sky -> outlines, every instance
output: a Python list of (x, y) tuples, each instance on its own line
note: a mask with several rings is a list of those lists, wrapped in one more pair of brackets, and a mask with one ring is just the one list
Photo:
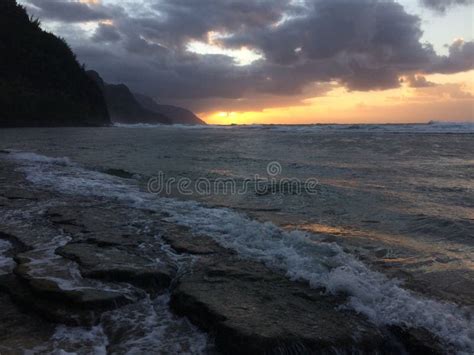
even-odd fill
[(396, 123), (438, 121), (474, 121), (474, 0), (19, 0), (31, 14), (41, 20), (43, 28), (65, 38), (81, 62), (89, 69), (97, 70), (108, 83), (125, 83), (135, 92), (150, 96), (160, 103), (175, 104), (191, 109), (207, 122), (213, 124), (284, 123), (289, 124), (330, 123)]

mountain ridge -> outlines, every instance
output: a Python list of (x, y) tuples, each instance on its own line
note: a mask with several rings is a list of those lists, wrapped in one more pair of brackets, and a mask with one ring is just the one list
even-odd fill
[(180, 107), (172, 105), (161, 104), (157, 103), (154, 99), (148, 96), (141, 94), (137, 93), (133, 93), (138, 102), (144, 107), (148, 109), (162, 114), (170, 118), (173, 124), (183, 124), (187, 125), (191, 124), (206, 125), (206, 123), (195, 114), (191, 111), (185, 108)]
[(101, 126), (110, 125), (110, 119), (103, 95), (98, 87), (86, 74), (84, 67), (79, 64), (74, 54), (65, 41), (48, 32), (41, 29), (39, 21), (29, 17), (24, 7), (20, 5), (14, 0), (0, 0), (0, 127), (36, 127), (59, 126)]
[(91, 70), (87, 72), (88, 76), (94, 80), (102, 91), (113, 123), (135, 124), (138, 123), (148, 123), (153, 124), (157, 123), (166, 124), (172, 124), (171, 120), (167, 117), (159, 113), (154, 112), (145, 108), (140, 104), (127, 86), (123, 84), (107, 84), (96, 71)]
[(187, 109), (171, 105), (165, 105), (159, 104), (151, 97), (133, 92), (124, 84), (112, 84), (106, 83), (96, 71), (91, 70), (86, 73), (96, 82), (103, 92), (113, 123), (132, 124), (194, 124), (203, 125), (207, 124), (194, 114), (194, 113)]

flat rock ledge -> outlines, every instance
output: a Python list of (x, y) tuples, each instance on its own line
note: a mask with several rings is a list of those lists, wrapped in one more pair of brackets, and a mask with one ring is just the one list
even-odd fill
[[(97, 323), (100, 315), (103, 311), (113, 309), (129, 303), (134, 302), (144, 296), (131, 288), (113, 284), (106, 285), (94, 282), (82, 277), (76, 271), (74, 263), (61, 257), (49, 254), (49, 250), (30, 250), (17, 253), (14, 258), (17, 264), (12, 273), (0, 276), (0, 289), (12, 296), (13, 301), (25, 309), (32, 310), (48, 320), (59, 323), (74, 325), (89, 325)], [(15, 238), (10, 235), (10, 239)]]
[[(16, 265), (12, 273), (0, 274), (0, 290), (10, 295), (11, 300), (28, 314), (13, 309), (13, 304), (0, 291), (0, 350), (14, 346), (25, 349), (25, 343), (49, 339), (53, 330), (49, 325), (60, 323), (78, 326), (97, 324), (103, 311), (121, 307), (166, 290), (171, 292), (170, 306), (176, 314), (187, 317), (191, 322), (214, 337), (217, 350), (224, 354), (394, 354), (407, 353), (440, 354), (445, 353), (431, 334), (421, 329), (378, 328), (362, 316), (341, 307), (345, 302), (345, 298), (326, 295), (323, 290), (312, 289), (306, 284), (292, 281), (259, 263), (240, 259), (234, 252), (221, 247), (207, 236), (195, 236), (188, 230), (166, 222), (159, 213), (145, 210), (133, 210), (112, 202), (85, 198), (61, 196), (52, 192), (38, 190), (24, 182), (22, 176), (6, 165), (0, 165), (0, 212), (13, 212), (48, 201), (48, 206), (44, 212), (32, 213), (30, 217), (18, 224), (0, 227), (0, 238), (7, 240), (12, 246), (7, 257), (14, 257)], [(176, 265), (161, 247), (169, 247), (191, 262), (178, 272)], [(54, 236), (60, 236), (59, 242), (50, 244)], [(10, 193), (10, 184), (18, 189)], [(2, 337), (2, 333), (15, 337)]]
[(197, 266), (195, 271), (181, 278), (172, 295), (172, 307), (179, 315), (185, 315), (194, 323), (203, 329), (214, 334), (218, 348), (228, 354), (258, 354), (322, 353), (363, 351), (370, 352), (383, 348), (383, 336), (375, 327), (354, 314), (337, 310), (337, 304), (322, 294), (272, 274), (255, 264), (234, 260), (221, 261), (223, 262)]
[(152, 294), (167, 289), (170, 285), (176, 271), (172, 266), (171, 262), (163, 255), (158, 259), (153, 259), (137, 255), (131, 251), (117, 247), (101, 247), (88, 243), (71, 243), (57, 249), (56, 253), (64, 257), (77, 262), (79, 264), (81, 275), (88, 278), (99, 279), (116, 282), (127, 282), (143, 289)]
[(345, 299), (327, 295), (321, 290), (310, 289), (306, 284), (291, 281), (258, 263), (240, 259), (235, 255), (206, 238), (204, 257), (199, 245), (202, 237), (191, 237), (184, 235), (175, 234), (164, 237), (168, 242), (182, 252), (201, 254), (200, 262), (196, 263), (191, 271), (180, 277), (172, 293), (171, 300), (171, 307), (177, 314), (186, 316), (196, 325), (214, 336), (217, 348), (225, 354), (318, 354), (388, 353), (398, 354), (411, 348), (424, 351), (428, 354), (438, 354), (436, 347), (419, 341), (412, 336), (409, 343), (403, 341), (407, 332), (399, 329), (399, 341), (394, 333), (384, 329), (379, 329), (363, 317), (340, 307)]
[[(0, 239), (7, 241), (12, 247), (3, 255), (15, 260), (13, 272), (0, 274), (0, 291), (10, 295), (12, 301), (24, 311), (38, 315), (51, 322), (75, 326), (87, 326), (97, 324), (103, 313), (139, 301), (149, 295), (153, 297), (167, 291), (176, 273), (176, 266), (158, 246), (154, 246), (156, 231), (144, 223), (150, 220), (150, 211), (131, 211), (113, 203), (109, 204), (98, 200), (74, 198), (70, 200), (54, 193), (39, 191), (27, 184), (18, 188), (12, 193), (9, 186), (0, 185), (0, 196), (9, 196), (2, 208), (8, 213), (30, 208), (34, 210), (36, 205), (48, 201), (54, 206), (34, 213), (27, 223), (0, 226)], [(0, 173), (12, 177), (6, 180), (11, 184), (24, 183), (22, 176), (12, 169)]]

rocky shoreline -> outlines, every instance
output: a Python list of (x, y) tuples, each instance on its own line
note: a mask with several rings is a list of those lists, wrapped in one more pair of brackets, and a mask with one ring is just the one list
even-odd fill
[[(168, 297), (166, 315), (158, 312), (155, 316), (172, 319), (173, 325), (166, 329), (175, 352), (247, 354), (364, 353), (398, 353), (403, 352), (444, 353), (434, 336), (422, 329), (387, 328), (376, 326), (362, 316), (344, 308), (345, 296), (329, 296), (322, 290), (312, 289), (306, 284), (291, 281), (284, 276), (256, 262), (241, 259), (233, 252), (223, 248), (206, 236), (193, 235), (189, 230), (164, 221), (165, 215), (149, 210), (137, 210), (105, 199), (66, 196), (32, 186), (12, 163), (0, 157), (0, 239), (5, 245), (0, 251), (0, 343), (0, 353), (20, 353), (26, 349), (35, 349), (37, 353), (48, 352), (51, 341), (60, 326), (81, 327), (92, 333), (99, 324), (106, 340), (102, 349), (109, 353), (125, 353), (129, 350), (127, 340), (136, 335), (111, 316), (133, 310), (135, 317), (148, 317), (147, 308), (141, 311), (139, 305), (161, 297)], [(173, 338), (173, 334), (183, 334), (181, 341), (192, 330), (195, 337), (207, 336), (206, 345), (196, 349)], [(84, 344), (74, 343), (60, 349), (89, 354), (94, 347), (84, 348)], [(142, 347), (142, 352), (153, 351)]]

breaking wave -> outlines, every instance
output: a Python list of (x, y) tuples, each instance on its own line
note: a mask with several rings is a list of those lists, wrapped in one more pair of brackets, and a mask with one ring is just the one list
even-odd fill
[(115, 123), (113, 127), (124, 128), (147, 128), (176, 129), (256, 129), (269, 130), (278, 132), (319, 133), (341, 133), (348, 132), (371, 133), (398, 133), (421, 134), (444, 134), (448, 133), (455, 134), (474, 134), (474, 122), (445, 122), (431, 121), (426, 124), (325, 124), (303, 125), (264, 125), (260, 124), (248, 125), (187, 125), (177, 124), (173, 125), (155, 124), (125, 124)]
[(425, 328), (440, 338), (443, 343), (454, 352), (462, 354), (474, 353), (474, 315), (471, 310), (462, 308), (453, 304), (432, 300), (404, 289), (401, 283), (372, 270), (353, 256), (343, 251), (341, 247), (334, 243), (323, 242), (322, 237), (317, 234), (295, 230), (291, 231), (284, 230), (271, 223), (262, 223), (230, 209), (205, 207), (197, 202), (158, 197), (141, 191), (138, 186), (117, 177), (83, 168), (67, 160), (59, 160), (29, 153), (13, 152), (6, 157), (17, 162), (29, 181), (40, 186), (67, 194), (102, 197), (117, 200), (134, 208), (146, 208), (168, 213), (168, 221), (189, 227), (194, 233), (208, 235), (223, 246), (237, 251), (242, 257), (260, 261), (270, 267), (284, 271), (290, 279), (307, 281), (312, 287), (325, 288), (328, 293), (334, 294), (343, 293), (348, 295), (347, 307), (365, 315), (374, 323), (380, 325), (398, 325), (408, 327)]

